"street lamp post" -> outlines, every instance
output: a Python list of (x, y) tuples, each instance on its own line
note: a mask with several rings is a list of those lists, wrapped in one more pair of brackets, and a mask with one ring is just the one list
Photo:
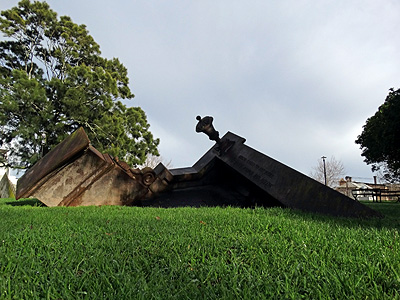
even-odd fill
[(324, 156), (322, 156), (324, 171), (324, 179), (325, 185), (327, 185), (326, 170), (325, 159), (327, 158)]

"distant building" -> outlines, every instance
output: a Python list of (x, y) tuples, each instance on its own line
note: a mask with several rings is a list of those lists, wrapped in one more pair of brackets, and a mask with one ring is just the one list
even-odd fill
[[(339, 182), (339, 186), (335, 189), (338, 191), (347, 196), (351, 198), (354, 198), (352, 192), (353, 190), (362, 189), (372, 189), (372, 188), (369, 184), (361, 182), (357, 182), (353, 181), (351, 177), (346, 176), (345, 179), (341, 178)], [(358, 200), (373, 200), (371, 196), (371, 199), (369, 195), (361, 198), (358, 198)]]
[[(376, 200), (377, 195), (375, 194), (382, 192), (382, 196), (380, 196), (380, 199), (385, 201), (392, 200), (393, 197), (384, 193), (386, 191), (400, 191), (400, 184), (380, 184), (376, 183), (376, 177), (374, 177), (374, 183), (370, 183), (358, 182), (352, 180), (352, 177), (346, 176), (345, 179), (340, 179), (339, 185), (336, 190), (345, 195), (349, 197), (354, 199), (354, 196), (356, 196), (357, 200), (366, 201), (372, 201)], [(395, 197), (399, 196), (394, 196)]]

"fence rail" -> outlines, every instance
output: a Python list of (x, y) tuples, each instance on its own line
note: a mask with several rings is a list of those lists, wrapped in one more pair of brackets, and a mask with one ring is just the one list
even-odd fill
[(371, 196), (372, 196), (373, 201), (376, 202), (382, 202), (382, 198), (384, 198), (384, 200), (391, 201), (393, 197), (394, 198), (397, 199), (396, 202), (400, 202), (400, 191), (394, 191), (382, 189), (355, 189), (351, 191), (353, 196), (357, 201), (360, 197)]

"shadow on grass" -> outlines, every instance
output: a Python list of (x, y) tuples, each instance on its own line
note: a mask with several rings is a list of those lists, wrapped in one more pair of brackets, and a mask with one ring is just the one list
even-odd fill
[(46, 207), (44, 204), (37, 199), (33, 198), (26, 198), (28, 199), (17, 200), (4, 203), (7, 205), (16, 206), (27, 206), (42, 207)]
[(311, 213), (298, 210), (291, 210), (291, 216), (301, 218), (305, 220), (325, 222), (335, 223), (335, 224), (346, 227), (373, 227), (378, 229), (383, 228), (400, 230), (400, 203), (396, 203), (362, 203), (365, 205), (381, 213), (385, 218), (380, 218), (376, 217), (372, 218), (354, 218), (334, 217), (326, 215), (315, 213)]

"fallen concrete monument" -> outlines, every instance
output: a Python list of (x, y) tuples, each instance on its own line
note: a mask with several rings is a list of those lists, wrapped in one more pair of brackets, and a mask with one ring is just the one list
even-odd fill
[(17, 198), (28, 197), (35, 197), (48, 206), (109, 205), (127, 205), (165, 207), (194, 206), (229, 206), (249, 207), (260, 206), (269, 207), (278, 206), (337, 216), (352, 217), (381, 217), (379, 213), (285, 165), (245, 145), (245, 139), (230, 132), (219, 138), (219, 133), (213, 128), (213, 117), (197, 118), (196, 131), (204, 133), (217, 143), (191, 167), (168, 170), (161, 162), (154, 170), (147, 168), (141, 170), (129, 168), (126, 163), (120, 162), (106, 154), (101, 154), (91, 145), (84, 131), (80, 129), (57, 146), (37, 163), (17, 182)]
[(80, 128), (59, 144), (33, 166), (18, 180), (16, 198), (22, 198), (33, 197), (37, 198), (47, 206), (77, 206), (100, 205), (132, 205), (148, 192), (148, 187), (155, 179), (154, 171), (148, 167), (142, 170), (132, 169), (125, 163), (107, 154), (102, 154), (92, 146), (84, 130)]

